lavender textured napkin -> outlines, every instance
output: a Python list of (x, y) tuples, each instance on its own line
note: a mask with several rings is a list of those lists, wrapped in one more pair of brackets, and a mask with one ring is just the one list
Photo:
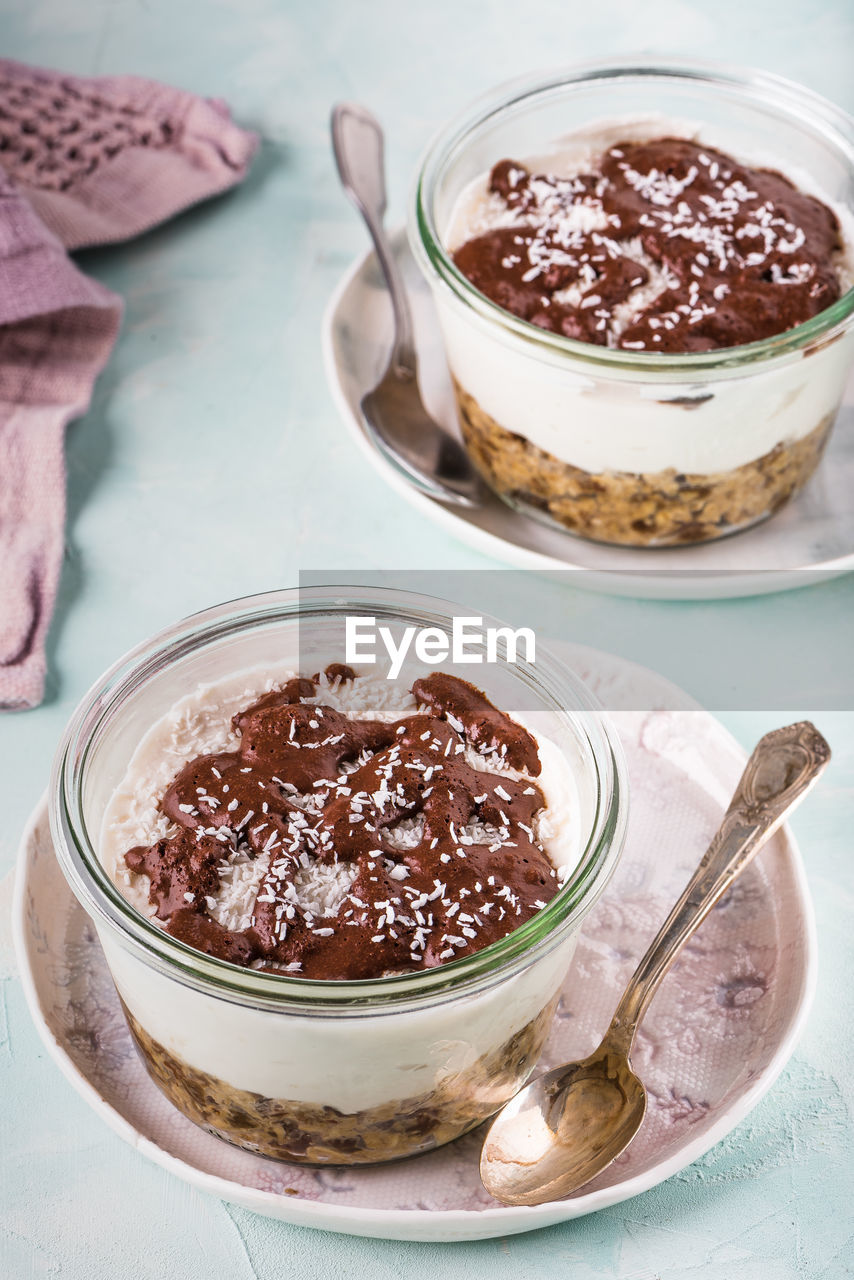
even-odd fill
[(198, 201), (228, 189), (243, 179), (257, 143), (255, 136), (235, 126), (223, 105), (132, 76), (84, 79), (0, 60), (0, 708), (26, 708), (42, 701), (45, 673), (45, 640), (55, 600), (63, 549), (65, 510), (64, 427), (87, 409), (96, 377), (109, 357), (121, 320), (122, 300), (76, 268), (65, 250), (119, 241), (140, 233)]

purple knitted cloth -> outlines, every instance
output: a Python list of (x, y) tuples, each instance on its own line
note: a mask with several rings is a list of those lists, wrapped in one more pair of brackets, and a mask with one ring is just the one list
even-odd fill
[(76, 268), (65, 250), (122, 241), (243, 180), (257, 143), (255, 136), (235, 126), (224, 105), (132, 76), (84, 79), (0, 60), (0, 708), (31, 708), (42, 700), (45, 675), (45, 640), (55, 600), (63, 549), (65, 512), (64, 427), (87, 409), (96, 377), (109, 357), (121, 322), (122, 300)]

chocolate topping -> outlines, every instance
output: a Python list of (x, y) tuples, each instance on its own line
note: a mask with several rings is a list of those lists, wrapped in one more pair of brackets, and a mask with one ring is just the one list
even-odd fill
[(478, 750), (501, 755), (510, 767), (537, 776), (541, 769), (535, 741), (527, 731), (495, 708), (482, 692), (468, 682), (442, 673), (434, 673), (423, 679), (416, 680), (412, 691), (417, 700), (447, 718), (455, 718), (468, 740)]
[[(284, 706), (313, 698), (317, 691), (317, 686), (320, 682), (320, 676), (318, 672), (312, 678), (294, 677), (285, 684), (281, 690), (273, 691), (263, 696), (250, 707), (234, 716), (232, 721), (233, 729), (242, 733), (244, 721), (251, 713), (269, 708)], [(351, 667), (338, 663), (330, 663), (324, 671), (328, 684), (343, 683), (355, 679), (356, 674)]]
[(277, 774), (301, 791), (310, 791), (319, 780), (334, 780), (343, 762), (352, 759), (365, 749), (375, 750), (390, 743), (392, 731), (388, 725), (371, 721), (354, 721), (329, 707), (302, 703), (250, 710), (241, 721), (242, 744), (240, 755), (245, 765), (253, 766), (269, 774)]
[[(802, 193), (777, 171), (751, 169), (722, 153), (684, 139), (665, 137), (646, 142), (621, 142), (608, 149), (595, 172), (564, 178), (534, 173), (512, 160), (501, 161), (491, 172), (490, 191), (517, 217), (466, 241), (453, 255), (457, 267), (485, 296), (524, 320), (574, 339), (623, 349), (668, 352), (704, 351), (743, 344), (776, 335), (820, 313), (841, 295), (834, 257), (842, 247), (837, 216), (816, 198)], [(631, 317), (632, 294), (651, 282), (651, 269), (656, 271), (656, 295)]]
[(325, 669), (325, 674), (328, 681), (333, 682), (338, 681), (344, 683), (351, 682), (356, 679), (356, 673), (353, 668), (345, 664), (337, 663), (331, 663)]
[(136, 847), (126, 852), (125, 861), (129, 869), (149, 877), (149, 899), (156, 907), (158, 916), (166, 920), (179, 910), (194, 912), (206, 909), (205, 896), (217, 893), (219, 886), (217, 867), (222, 857), (222, 848), (216, 839), (205, 835), (194, 836), (186, 831), (181, 831), (174, 838), (161, 840), (149, 848)]
[[(170, 933), (211, 956), (315, 979), (361, 979), (441, 964), (479, 949), (506, 935), (543, 907), (559, 888), (555, 867), (537, 841), (533, 822), (546, 801), (530, 777), (541, 772), (535, 740), (466, 681), (435, 673), (413, 685), (413, 696), (430, 710), (392, 722), (353, 719), (323, 704), (306, 702), (308, 680), (293, 680), (233, 717), (241, 739), (239, 750), (196, 758), (184, 766), (161, 799), (161, 810), (179, 829), (175, 835), (124, 855), (129, 870), (149, 876), (149, 900)], [(220, 874), (234, 857), (253, 858), (268, 856), (249, 929), (227, 930), (212, 917)], [(312, 914), (298, 894), (298, 883), (314, 866), (345, 864), (336, 915)], [(472, 767), (468, 749), (496, 757), (523, 777)], [(355, 675), (327, 669), (327, 679), (356, 679)]]
[(242, 932), (227, 930), (208, 915), (188, 910), (180, 910), (171, 916), (168, 927), (169, 932), (181, 941), (205, 954), (246, 967), (251, 964), (257, 953), (257, 942), (250, 929)]

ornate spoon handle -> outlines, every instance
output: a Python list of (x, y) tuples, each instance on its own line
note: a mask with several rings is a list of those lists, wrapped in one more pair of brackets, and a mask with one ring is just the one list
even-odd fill
[(638, 1025), (659, 984), (681, 948), (762, 845), (815, 782), (831, 758), (829, 746), (811, 723), (804, 721), (772, 731), (761, 739), (749, 759), (721, 826), (687, 886), (642, 959), (621, 1000), (605, 1039), (609, 1044), (628, 1054)]
[(415, 377), (416, 363), (411, 315), (403, 281), (383, 225), (386, 203), (384, 168), (384, 135), (379, 122), (364, 106), (352, 103), (339, 103), (332, 110), (332, 130), (333, 150), (342, 185), (348, 197), (362, 215), (372, 238), (377, 256), (389, 290), (395, 322), (394, 348), (391, 362), (398, 376)]

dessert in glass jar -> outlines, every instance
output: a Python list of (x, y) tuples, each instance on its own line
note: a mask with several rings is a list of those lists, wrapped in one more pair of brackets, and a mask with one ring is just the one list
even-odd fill
[(601, 63), (503, 88), (446, 129), (431, 146), (420, 173), (410, 230), (414, 251), (432, 286), (454, 382), (463, 435), (476, 466), (497, 493), (514, 507), (572, 533), (609, 543), (655, 547), (701, 542), (744, 529), (773, 513), (806, 482), (822, 457), (854, 355), (854, 122), (814, 94), (771, 76), (691, 65)]
[(69, 726), (54, 772), (52, 819), (62, 869), (94, 922), (138, 1049), (153, 1080), (187, 1117), (233, 1143), (275, 1158), (316, 1163), (371, 1163), (430, 1149), (477, 1125), (519, 1089), (541, 1050), (584, 916), (603, 889), (619, 855), (625, 833), (626, 794), (620, 750), (600, 710), (580, 682), (548, 655), (489, 670), (478, 686), (411, 658), (395, 681), (339, 663), (342, 618), (368, 612), (389, 625), (450, 629), (452, 606), (406, 593), (350, 590), (345, 600), (320, 590), (276, 593), (218, 607), (174, 627), (122, 660), (87, 696)]

